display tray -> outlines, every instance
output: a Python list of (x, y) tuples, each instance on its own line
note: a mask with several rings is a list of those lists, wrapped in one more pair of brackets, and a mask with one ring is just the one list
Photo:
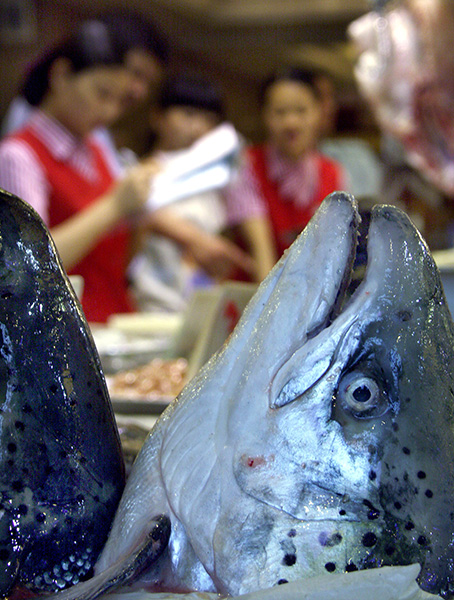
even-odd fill
[(112, 405), (115, 413), (137, 415), (158, 415), (163, 412), (168, 405), (174, 400), (175, 395), (162, 393), (157, 393), (141, 394), (133, 389), (127, 390), (117, 390), (114, 386), (115, 375), (106, 376), (106, 381), (109, 392)]
[(103, 368), (104, 372), (109, 375), (125, 369), (130, 369), (142, 365), (155, 358), (164, 356), (169, 349), (171, 338), (162, 336), (140, 336), (126, 333), (108, 327), (96, 326), (92, 326), (92, 330), (93, 336)]

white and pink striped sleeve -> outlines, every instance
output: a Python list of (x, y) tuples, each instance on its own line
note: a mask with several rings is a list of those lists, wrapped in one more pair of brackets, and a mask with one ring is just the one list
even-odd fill
[(245, 160), (232, 181), (224, 191), (224, 196), (226, 204), (229, 225), (233, 226), (237, 225), (250, 218), (261, 217), (267, 214), (266, 207), (259, 188), (259, 184), (255, 176), (249, 161)]
[(40, 215), (47, 224), (48, 222), (48, 212), (49, 190), (44, 171), (39, 161), (31, 148), (22, 140), (6, 139), (0, 145), (0, 187), (14, 194), (31, 205)]

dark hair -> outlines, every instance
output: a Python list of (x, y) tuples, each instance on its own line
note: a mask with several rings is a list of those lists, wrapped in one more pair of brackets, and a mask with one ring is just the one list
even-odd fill
[(174, 106), (188, 106), (213, 112), (222, 120), (225, 114), (222, 95), (216, 85), (209, 80), (200, 77), (192, 76), (176, 76), (166, 80), (161, 89), (157, 100), (158, 108), (165, 109)]
[(133, 49), (140, 49), (155, 56), (161, 63), (167, 64), (169, 56), (169, 50), (167, 42), (162, 34), (151, 23), (135, 13), (127, 10), (118, 10), (113, 13), (106, 14), (102, 18), (117, 39), (124, 54)]
[(269, 90), (275, 83), (283, 81), (290, 81), (295, 82), (310, 88), (316, 98), (320, 100), (320, 91), (317, 82), (321, 73), (317, 71), (294, 66), (288, 66), (280, 69), (274, 72), (263, 81), (259, 91), (259, 102), (262, 107), (265, 103), (267, 94)]
[(22, 95), (30, 105), (36, 106), (41, 103), (49, 87), (49, 73), (53, 63), (60, 58), (65, 58), (70, 61), (73, 71), (78, 72), (97, 65), (108, 65), (121, 64), (123, 59), (121, 49), (115, 38), (109, 30), (106, 24), (98, 20), (91, 20), (83, 23), (75, 34), (51, 50), (35, 63), (29, 72), (22, 88)]

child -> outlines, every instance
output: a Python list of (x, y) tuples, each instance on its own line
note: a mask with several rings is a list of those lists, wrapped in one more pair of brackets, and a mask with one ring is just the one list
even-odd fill
[[(250, 258), (228, 240), (218, 235), (227, 225), (227, 214), (223, 198), (219, 189), (213, 189), (174, 201), (171, 205), (151, 212), (143, 223), (144, 248), (132, 261), (130, 272), (131, 287), (140, 310), (148, 311), (177, 312), (183, 311), (191, 294), (197, 286), (210, 285), (213, 281), (225, 279), (233, 267), (248, 271), (251, 267)], [(157, 140), (151, 158), (158, 172), (163, 169), (201, 138), (221, 123), (224, 118), (222, 100), (217, 88), (208, 80), (185, 77), (176, 77), (167, 81), (162, 88), (157, 108), (151, 115), (151, 122), (156, 132)]]

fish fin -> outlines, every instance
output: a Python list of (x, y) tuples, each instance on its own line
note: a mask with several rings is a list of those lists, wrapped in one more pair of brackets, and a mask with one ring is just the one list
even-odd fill
[(127, 558), (119, 561), (87, 581), (78, 584), (62, 592), (53, 595), (54, 600), (94, 600), (104, 594), (116, 590), (134, 580), (159, 558), (167, 546), (169, 541), (171, 526), (169, 516), (161, 515), (150, 519), (147, 528), (147, 533), (142, 542), (128, 554)]

